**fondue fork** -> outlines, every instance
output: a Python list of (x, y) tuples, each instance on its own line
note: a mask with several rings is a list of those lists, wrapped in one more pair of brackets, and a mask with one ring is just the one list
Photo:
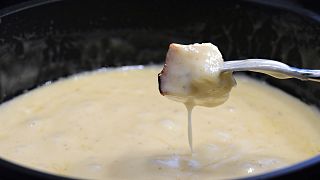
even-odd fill
[(294, 78), (306, 81), (313, 81), (320, 82), (320, 70), (301, 69), (293, 67), (287, 66), (289, 65), (274, 60), (262, 59), (247, 59), (245, 60), (239, 60), (225, 61), (222, 69), (220, 70), (223, 72), (247, 71), (250, 71), (262, 73), (272, 76), (279, 79), (283, 79)]

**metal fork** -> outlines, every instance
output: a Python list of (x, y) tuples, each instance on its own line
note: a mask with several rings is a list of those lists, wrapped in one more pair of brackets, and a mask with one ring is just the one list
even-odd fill
[(262, 73), (272, 76), (276, 78), (281, 79), (296, 78), (302, 80), (313, 81), (320, 82), (320, 70), (301, 69), (293, 67), (287, 66), (289, 65), (274, 60), (264, 59), (248, 59), (244, 60), (238, 60), (228, 61), (224, 62), (224, 67), (220, 70), (223, 72), (246, 71), (250, 71)]

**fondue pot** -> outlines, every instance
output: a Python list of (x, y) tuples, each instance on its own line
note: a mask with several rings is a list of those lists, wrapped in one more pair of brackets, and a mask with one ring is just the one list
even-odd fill
[[(0, 104), (26, 91), (48, 82), (77, 73), (97, 69), (103, 67), (112, 67), (125, 65), (156, 64), (163, 64), (168, 46), (172, 42), (186, 44), (197, 42), (210, 42), (218, 46), (223, 55), (225, 60), (252, 58), (274, 59), (296, 67), (315, 69), (320, 69), (320, 16), (293, 1), (210, 1), (149, 1), (142, 3), (110, 0), (106, 1), (50, 0), (32, 0), (0, 10)], [(260, 74), (248, 73), (248, 75), (261, 79), (279, 88), (309, 104), (320, 108), (320, 84), (295, 80), (280, 80)], [(247, 179), (268, 178), (310, 178), (320, 177), (320, 155), (291, 166), (253, 177)], [(0, 179), (69, 179), (66, 177), (57, 176), (24, 167), (3, 159), (0, 159)]]

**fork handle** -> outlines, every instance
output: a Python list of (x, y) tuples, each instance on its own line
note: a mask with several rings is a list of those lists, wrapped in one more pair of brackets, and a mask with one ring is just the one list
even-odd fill
[(320, 82), (320, 70), (315, 70), (305, 69), (301, 69), (292, 67), (290, 68), (297, 72), (301, 74), (304, 77), (306, 78), (301, 80), (308, 80), (318, 82)]
[(220, 70), (223, 72), (230, 71), (228, 72), (241, 71), (250, 71), (262, 73), (281, 79), (296, 78), (302, 80), (306, 80), (320, 82), (320, 70), (300, 69), (295, 67), (291, 67), (286, 64), (283, 63), (278, 61), (266, 59), (247, 59), (245, 60), (236, 60), (228, 61), (224, 62), (223, 68)]

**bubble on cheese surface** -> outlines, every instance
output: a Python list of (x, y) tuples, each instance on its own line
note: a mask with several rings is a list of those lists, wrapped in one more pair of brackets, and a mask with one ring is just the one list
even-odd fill
[(230, 91), (235, 84), (235, 81), (231, 73), (221, 73), (221, 69), (223, 65), (223, 59), (221, 54), (217, 47), (210, 43), (205, 43), (199, 44), (197, 43), (189, 45), (171, 44), (168, 51), (164, 67), (158, 76), (159, 86), (160, 93), (170, 99), (184, 103), (188, 103), (201, 106), (212, 107), (222, 104), (228, 99)]

